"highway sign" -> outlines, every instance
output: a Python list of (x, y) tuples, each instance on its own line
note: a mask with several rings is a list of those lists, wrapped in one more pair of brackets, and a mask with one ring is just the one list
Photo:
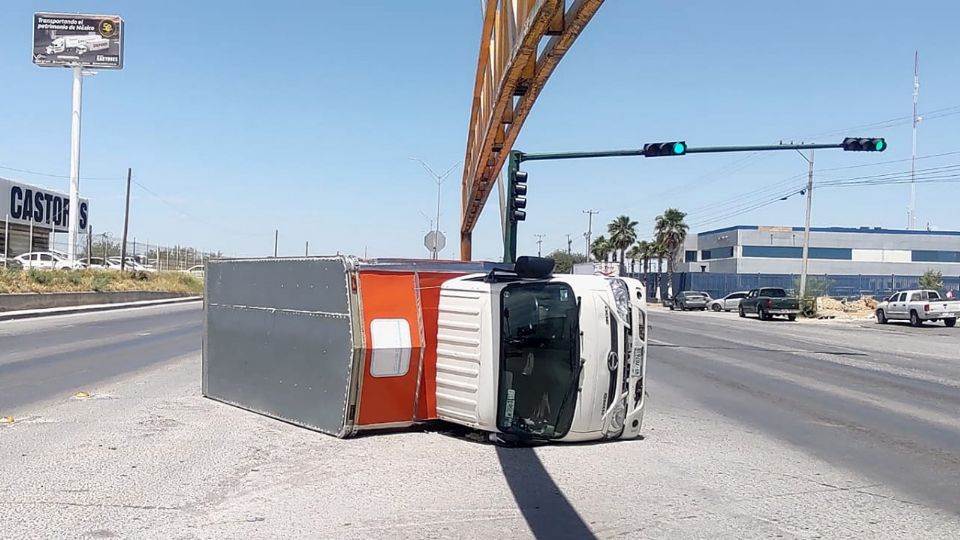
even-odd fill
[(446, 242), (445, 237), (442, 232), (436, 231), (430, 231), (424, 238), (424, 246), (433, 253), (437, 253), (444, 249)]
[(123, 19), (115, 15), (88, 15), (61, 13), (34, 13), (33, 43), (32, 58), (34, 63), (43, 67), (88, 67), (102, 69), (123, 69)]

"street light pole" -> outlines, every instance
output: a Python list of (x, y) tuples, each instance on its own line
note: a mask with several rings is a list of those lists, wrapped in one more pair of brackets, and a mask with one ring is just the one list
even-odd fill
[(806, 297), (806, 289), (808, 269), (811, 215), (813, 188), (814, 162), (814, 150), (811, 148), (809, 158), (800, 154), (808, 163), (808, 180), (806, 190), (806, 204), (804, 234), (802, 252), (802, 264), (799, 288), (799, 295), (802, 299)]
[[(410, 157), (411, 160), (419, 162), (424, 169), (433, 177), (437, 185), (437, 204), (435, 226), (434, 232), (435, 234), (434, 238), (438, 240), (440, 232), (439, 229), (440, 221), (441, 199), (441, 187), (444, 180), (452, 173), (455, 168), (459, 166), (460, 162), (458, 162), (453, 165), (441, 175), (436, 174), (430, 166), (420, 159)], [(432, 250), (432, 259), (439, 259), (439, 250)]]
[(545, 236), (545, 234), (536, 234), (533, 236), (537, 237), (538, 251), (538, 257), (542, 257), (542, 245), (543, 239)]

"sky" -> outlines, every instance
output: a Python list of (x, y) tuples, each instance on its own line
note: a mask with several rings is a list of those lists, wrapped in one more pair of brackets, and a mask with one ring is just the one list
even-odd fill
[[(84, 81), (80, 193), (91, 200), (90, 221), (95, 231), (122, 231), (125, 174), (133, 169), (130, 235), (142, 242), (185, 245), (240, 256), (271, 255), (277, 229), (280, 255), (319, 254), (345, 253), (384, 257), (427, 257), (422, 241), (436, 211), (436, 183), (412, 157), (440, 172), (463, 161), (482, 19), (479, 0), (203, 2), (2, 1), (0, 12), (0, 176), (68, 191), (71, 81), (70, 70), (34, 66), (30, 60), (32, 13), (39, 10), (119, 14), (125, 19), (125, 63), (123, 71), (102, 70)], [(911, 188), (907, 184), (828, 187), (827, 183), (885, 174), (901, 177), (910, 170), (914, 50), (920, 53), (920, 114), (917, 169), (933, 181), (917, 185), (917, 225), (960, 231), (955, 168), (924, 170), (960, 165), (960, 63), (955, 37), (960, 4), (950, 1), (806, 2), (662, 2), (607, 0), (554, 72), (522, 130), (515, 148), (527, 152), (638, 148), (648, 142), (684, 140), (691, 146), (769, 144), (781, 141), (838, 142), (845, 136), (885, 136), (890, 148), (882, 154), (824, 150), (817, 153), (812, 225), (905, 228)], [(691, 155), (675, 158), (616, 158), (523, 164), (529, 175), (528, 219), (520, 225), (519, 253), (537, 253), (536, 234), (543, 234), (543, 252), (567, 247), (567, 234), (582, 252), (588, 209), (595, 209), (594, 236), (621, 213), (639, 222), (640, 238), (650, 238), (654, 218), (669, 206), (684, 210), (693, 233), (738, 224), (802, 226), (805, 198), (796, 193), (806, 180), (807, 162), (794, 151), (756, 154)], [(462, 164), (442, 183), (441, 228), (448, 238), (445, 258), (457, 258)], [(502, 245), (497, 204), (492, 196), (474, 232), (474, 258), (499, 259)]]

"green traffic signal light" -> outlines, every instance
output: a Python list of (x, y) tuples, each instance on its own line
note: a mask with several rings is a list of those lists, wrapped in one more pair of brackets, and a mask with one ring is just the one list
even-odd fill
[(686, 155), (687, 147), (685, 141), (674, 141), (672, 142), (650, 143), (643, 145), (642, 153), (646, 157), (675, 156)]
[(874, 151), (881, 152), (885, 150), (888, 146), (884, 138), (858, 138), (848, 137), (843, 140), (840, 146), (846, 151)]

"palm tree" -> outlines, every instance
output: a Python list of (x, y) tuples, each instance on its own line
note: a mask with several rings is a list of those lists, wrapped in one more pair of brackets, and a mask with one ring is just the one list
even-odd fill
[(611, 250), (610, 242), (602, 235), (594, 239), (591, 245), (591, 253), (596, 260), (605, 262)]
[(644, 240), (637, 243), (631, 250), (629, 256), (635, 260), (639, 259), (641, 262), (641, 271), (643, 276), (642, 280), (645, 286), (646, 286), (647, 275), (649, 271), (649, 263), (650, 259), (653, 255), (653, 243)]
[(675, 208), (667, 208), (662, 215), (656, 217), (655, 224), (655, 235), (658, 243), (665, 247), (668, 267), (668, 286), (672, 286), (672, 277), (677, 257), (684, 243), (689, 227), (684, 220), (687, 214)]
[(660, 296), (662, 276), (662, 262), (668, 253), (666, 246), (659, 242), (655, 242), (650, 245), (650, 257), (657, 259), (657, 277), (655, 285), (656, 285), (656, 293), (655, 298)]
[(631, 276), (635, 275), (636, 273), (635, 265), (637, 260), (642, 260), (643, 255), (641, 250), (639, 244), (635, 244), (627, 251), (626, 256), (631, 260), (630, 271)]
[(610, 236), (609, 243), (611, 249), (619, 253), (619, 259), (621, 274), (625, 270), (624, 261), (625, 250), (637, 241), (636, 226), (639, 224), (626, 215), (620, 215), (608, 224), (608, 232)]

